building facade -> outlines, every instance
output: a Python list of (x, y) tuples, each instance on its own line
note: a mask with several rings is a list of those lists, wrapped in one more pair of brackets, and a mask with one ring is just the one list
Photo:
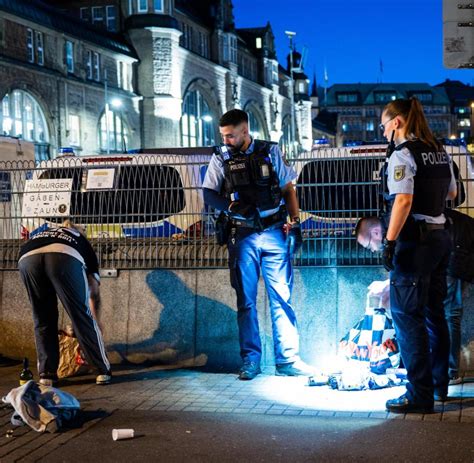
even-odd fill
[(380, 83), (382, 84), (336, 84), (330, 87), (323, 93), (322, 89), (318, 92), (320, 108), (337, 115), (336, 134), (336, 146), (349, 146), (353, 144), (386, 142), (379, 127), (382, 111), (386, 104), (398, 98), (404, 98), (417, 97), (422, 104), (430, 126), (436, 136), (440, 138), (448, 138), (452, 133), (455, 126), (455, 120), (450, 109), (450, 101), (444, 88), (422, 84)]
[(474, 143), (474, 134), (473, 130), (474, 124), (474, 86), (467, 85), (459, 81), (454, 81), (447, 79), (446, 81), (436, 86), (437, 87), (444, 88), (450, 101), (450, 109), (451, 113), (454, 117), (454, 124), (451, 136), (453, 138), (458, 138), (467, 142)]
[(280, 142), (286, 151), (292, 148), (290, 133), (293, 97), (297, 149), (309, 149), (311, 145), (311, 105), (307, 92), (277, 61), (271, 25), (253, 29), (236, 29), (230, 0), (80, 0), (47, 0), (48, 5), (36, 0), (0, 0), (0, 120), (3, 134), (21, 137), (35, 142), (38, 160), (52, 157), (60, 146), (72, 146), (79, 155), (141, 148), (212, 145), (219, 142), (218, 119), (227, 110), (240, 107), (249, 113), (251, 133), (256, 137)]

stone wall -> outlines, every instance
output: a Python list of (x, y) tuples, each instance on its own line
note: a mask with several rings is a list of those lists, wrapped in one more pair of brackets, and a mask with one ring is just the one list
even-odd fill
[[(112, 362), (155, 362), (201, 366), (217, 371), (236, 370), (240, 364), (234, 291), (230, 287), (228, 270), (186, 270), (120, 271), (118, 278), (103, 278), (102, 283), (103, 318), (106, 346)], [(366, 287), (374, 280), (383, 280), (387, 274), (379, 267), (360, 267), (356, 268), (299, 268), (295, 270), (294, 303), (299, 323), (301, 339), (301, 355), (303, 359), (319, 367), (330, 369), (336, 356), (338, 341), (363, 315), (366, 297)], [(0, 353), (14, 358), (35, 357), (32, 320), (27, 296), (16, 271), (0, 272)], [(474, 304), (474, 287), (469, 285), (465, 291), (465, 316), (463, 322), (462, 370), (474, 370), (474, 312), (468, 309)], [(268, 311), (268, 300), (261, 280), (258, 295), (259, 320), (263, 349), (263, 362), (267, 367), (274, 364), (271, 323)], [(61, 310), (60, 327), (68, 322)]]

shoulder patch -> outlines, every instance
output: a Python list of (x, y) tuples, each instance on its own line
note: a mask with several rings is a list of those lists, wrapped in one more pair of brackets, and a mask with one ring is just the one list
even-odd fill
[(400, 166), (395, 166), (394, 171), (394, 180), (396, 181), (400, 181), (404, 179), (405, 177), (405, 172), (406, 166), (404, 165), (398, 165)]

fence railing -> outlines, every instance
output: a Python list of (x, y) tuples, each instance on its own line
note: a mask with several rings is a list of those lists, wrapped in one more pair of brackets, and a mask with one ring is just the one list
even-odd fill
[[(217, 214), (203, 203), (201, 185), (212, 153), (205, 149), (180, 150), (132, 155), (65, 157), (36, 165), (32, 162), (0, 162), (0, 269), (16, 269), (19, 248), (27, 236), (71, 216), (76, 223), (84, 225), (98, 255), (102, 268), (129, 269), (164, 268), (218, 268), (227, 266), (227, 249), (216, 244), (214, 227)], [(300, 155), (291, 161), (298, 175), (296, 186), (300, 203), (302, 225), (305, 242), (301, 253), (294, 258), (297, 266), (343, 266), (380, 264), (379, 257), (357, 245), (353, 236), (353, 229), (358, 218), (377, 214), (380, 208), (379, 173), (385, 157), (385, 147), (362, 147), (318, 150)], [(457, 207), (463, 212), (474, 215), (474, 177), (471, 157), (463, 148), (447, 147), (459, 169), (460, 191)]]

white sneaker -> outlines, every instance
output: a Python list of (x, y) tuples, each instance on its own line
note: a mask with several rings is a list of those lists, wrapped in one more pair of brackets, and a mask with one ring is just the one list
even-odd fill
[(99, 385), (106, 385), (111, 383), (112, 377), (111, 375), (107, 374), (101, 374), (96, 377), (96, 384)]
[(463, 383), (463, 379), (460, 377), (458, 376), (454, 376), (450, 378), (449, 385), (457, 385)]

